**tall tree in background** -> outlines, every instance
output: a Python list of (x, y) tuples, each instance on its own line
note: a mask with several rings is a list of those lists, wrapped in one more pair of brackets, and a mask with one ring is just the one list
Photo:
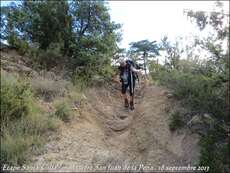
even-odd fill
[(177, 69), (177, 71), (179, 67), (179, 63), (180, 57), (183, 52), (183, 50), (180, 50), (179, 47), (179, 43), (177, 40), (175, 44), (170, 43), (170, 42), (167, 37), (164, 37), (161, 42), (161, 49), (165, 51), (166, 53), (165, 60), (165, 64), (164, 64), (166, 68), (171, 69)]
[(68, 11), (68, 5), (67, 1), (60, 0), (62, 1), (22, 1), (22, 3), (13, 5), (9, 7), (9, 11), (7, 14), (8, 35), (8, 40), (11, 45), (15, 43), (11, 41), (12, 33), (15, 32), (14, 39), (23, 39), (30, 43), (39, 43), (39, 47), (44, 50), (48, 48), (51, 43), (58, 42), (60, 43), (63, 42), (63, 38), (66, 37), (65, 32), (70, 28), (67, 25), (67, 21), (69, 20)]
[(223, 9), (223, 4), (217, 0), (216, 5), (217, 8), (215, 12), (208, 13), (203, 11), (194, 12), (189, 10), (187, 13), (191, 20), (196, 22), (197, 25), (201, 31), (205, 30), (207, 26), (211, 26), (212, 32), (213, 34), (203, 39), (196, 38), (196, 44), (200, 46), (205, 50), (209, 52), (210, 56), (208, 58), (206, 66), (206, 70), (205, 75), (209, 76), (216, 80), (217, 84), (222, 90), (223, 98), (225, 98), (223, 102), (227, 101), (229, 106), (228, 90), (229, 86), (229, 23), (224, 21), (229, 21), (229, 14), (224, 14)]
[[(229, 73), (229, 23), (228, 23), (224, 21), (229, 21), (229, 15), (230, 14), (224, 14), (223, 9), (223, 4), (217, 0), (216, 5), (217, 8), (216, 11), (210, 13), (203, 11), (199, 11), (195, 12), (191, 11), (187, 11), (187, 14), (194, 23), (194, 20), (201, 31), (206, 30), (207, 26), (211, 26), (212, 31), (212, 35), (210, 35), (206, 38), (202, 39), (197, 38), (196, 40), (196, 44), (202, 47), (202, 48), (210, 53), (210, 55), (208, 58), (208, 62), (210, 70), (209, 71), (213, 74), (218, 74), (225, 81), (229, 81), (228, 75)], [(228, 18), (227, 20), (224, 19)]]
[(108, 12), (108, 8), (106, 6), (104, 1), (72, 1), (70, 5), (72, 12), (70, 13), (74, 14), (73, 19), (74, 36), (76, 41), (73, 47), (74, 52), (73, 61), (80, 65), (85, 65), (90, 66), (96, 68), (100, 68), (100, 66), (104, 64), (108, 64), (111, 60), (112, 56), (117, 49), (116, 43), (120, 38), (118, 34), (115, 31), (119, 29), (121, 26), (110, 21), (110, 16)]
[(142, 41), (135, 42), (131, 42), (130, 44), (131, 46), (129, 52), (131, 56), (134, 56), (139, 58), (137, 59), (143, 60), (144, 63), (143, 63), (145, 71), (145, 75), (147, 74), (146, 70), (147, 66), (147, 62), (148, 58), (152, 58), (158, 55), (159, 55), (159, 47), (155, 40), (151, 42), (148, 40), (140, 40)]
[[(10, 5), (4, 14), (5, 23), (6, 24), (5, 31), (5, 36), (10, 44), (19, 47), (25, 44), (28, 48), (25, 49), (28, 50), (30, 46), (37, 44), (39, 49), (39, 54), (43, 54), (40, 59), (42, 64), (47, 64), (48, 61), (48, 66), (55, 65), (65, 62), (69, 69), (70, 69), (74, 72), (79, 66), (83, 67), (88, 72), (92, 71), (94, 72), (99, 71), (110, 64), (112, 55), (118, 50), (117, 42), (121, 39), (119, 32), (120, 25), (113, 22), (111, 22), (106, 2), (102, 1), (83, 1), (79, 0), (73, 1), (62, 0), (58, 1), (50, 1), (46, 0), (42, 1), (30, 1), (24, 0), (17, 4)], [(48, 51), (48, 57), (46, 54)]]

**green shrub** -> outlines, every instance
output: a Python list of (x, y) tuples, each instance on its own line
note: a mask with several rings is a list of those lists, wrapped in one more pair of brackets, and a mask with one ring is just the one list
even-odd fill
[(50, 101), (54, 99), (55, 97), (60, 96), (64, 96), (67, 91), (66, 88), (67, 83), (65, 81), (61, 80), (56, 81), (51, 79), (40, 77), (36, 77), (31, 80), (31, 85), (37, 96), (41, 96), (43, 98), (47, 101)]
[[(90, 86), (94, 86), (98, 84), (100, 85), (100, 84), (110, 80), (114, 74), (115, 72), (115, 71), (114, 67), (111, 66), (109, 62), (105, 63), (106, 62), (105, 60), (104, 64), (101, 62), (94, 62), (94, 63), (85, 65), (86, 66), (81, 66), (77, 67), (75, 71), (72, 75), (72, 83), (76, 86), (83, 90), (88, 87)], [(96, 57), (92, 58), (95, 59), (95, 58)], [(95, 63), (95, 65), (93, 64)]]
[(10, 126), (11, 132), (12, 134), (25, 135), (40, 135), (46, 132), (48, 131), (46, 130), (54, 130), (58, 127), (58, 123), (57, 119), (56, 119), (50, 115), (44, 114), (31, 114), (31, 116), (26, 117), (28, 118), (21, 119), (12, 123), (11, 124), (11, 128)]
[(20, 39), (15, 35), (11, 35), (13, 36), (10, 36), (8, 40), (9, 44), (15, 47), (21, 55), (23, 55), (28, 52), (29, 48), (29, 43), (25, 40)]
[(218, 84), (218, 78), (210, 77), (205, 76), (201, 74), (182, 73), (176, 70), (171, 70), (173, 71), (168, 72), (164, 70), (160, 72), (158, 76), (154, 76), (160, 81), (160, 84), (165, 85), (172, 89), (176, 98), (182, 99), (184, 104), (188, 107), (194, 110), (202, 112), (207, 112), (213, 115), (218, 119), (223, 119), (227, 122), (228, 112), (228, 103), (226, 98), (228, 94), (227, 87), (225, 84)]
[(12, 120), (27, 116), (30, 112), (32, 108), (32, 93), (30, 87), (28, 83), (20, 80), (15, 76), (7, 74), (8, 73), (2, 73), (1, 76), (1, 120), (5, 122), (9, 122), (6, 120)]
[(210, 173), (223, 172), (228, 172), (230, 171), (229, 164), (229, 154), (230, 148), (229, 141), (228, 137), (224, 136), (225, 132), (217, 127), (210, 131), (209, 131), (208, 135), (201, 139), (201, 150), (200, 165), (206, 165), (210, 166)]
[(21, 165), (26, 163), (30, 158), (32, 154), (41, 150), (45, 140), (45, 135), (48, 131), (52, 131), (56, 130), (59, 126), (60, 123), (57, 118), (46, 115), (40, 114), (31, 114), (31, 115), (24, 118), (22, 118), (13, 121), (6, 127), (3, 126), (3, 132), (1, 138), (1, 163), (5, 163), (13, 165)]
[(60, 102), (62, 103), (57, 103), (55, 107), (56, 107), (55, 116), (62, 120), (63, 121), (69, 121), (71, 117), (72, 112), (71, 108), (68, 103), (64, 102)]
[(107, 65), (102, 68), (101, 69), (99, 72), (99, 75), (103, 76), (105, 78), (109, 78), (109, 79), (114, 75), (115, 71), (115, 70), (111, 65)]
[(23, 40), (19, 42), (18, 45), (18, 50), (21, 55), (23, 55), (27, 53), (29, 49), (29, 43), (25, 41), (23, 41)]
[(13, 165), (20, 165), (25, 164), (35, 150), (38, 150), (42, 145), (45, 133), (49, 130), (54, 130), (58, 128), (59, 122), (57, 118), (43, 114), (40, 109), (36, 105), (36, 101), (31, 91), (29, 84), (20, 78), (2, 71), (1, 76), (1, 140), (1, 146), (0, 150), (1, 156), (1, 163), (7, 163)]
[(72, 76), (72, 80), (73, 84), (81, 90), (84, 90), (85, 89), (90, 85), (91, 77), (90, 75), (80, 73), (76, 73)]
[(12, 122), (11, 123), (8, 127), (3, 129), (4, 130), (3, 134), (1, 138), (1, 163), (6, 163), (12, 165), (20, 165), (24, 164), (29, 160), (31, 155), (41, 149), (44, 143), (44, 134), (49, 130), (55, 130), (57, 129), (59, 124), (56, 119), (52, 118), (45, 117), (42, 115), (37, 115), (32, 117), (22, 118), (19, 120)]
[(45, 50), (39, 49), (39, 53), (36, 60), (39, 65), (44, 69), (49, 70), (61, 64), (65, 63), (66, 58), (63, 58), (63, 56), (61, 52), (62, 45), (58, 43), (51, 43), (47, 49)]
[(3, 137), (1, 137), (1, 163), (15, 165), (21, 165), (26, 162), (27, 156), (25, 151), (27, 151), (30, 145), (30, 141), (24, 138), (26, 137), (20, 136), (12, 135), (5, 133)]
[(27, 52), (27, 56), (29, 57), (29, 60), (32, 68), (36, 70), (40, 69), (41, 68), (39, 63), (38, 60), (39, 52), (40, 52), (39, 48), (39, 44), (38, 43), (34, 43), (32, 44), (31, 44)]
[(173, 131), (180, 128), (184, 126), (184, 123), (180, 114), (180, 112), (175, 112), (171, 114), (170, 117), (169, 127), (171, 131)]

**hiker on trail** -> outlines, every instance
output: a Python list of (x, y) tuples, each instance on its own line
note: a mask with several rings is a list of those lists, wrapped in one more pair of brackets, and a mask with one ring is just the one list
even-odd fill
[[(141, 71), (141, 70), (134, 67), (135, 65), (133, 61), (129, 60), (126, 60), (122, 59), (119, 61), (120, 65), (118, 69), (120, 70), (120, 75), (121, 89), (122, 95), (124, 99), (124, 103), (126, 108), (130, 107), (131, 110), (134, 110), (134, 94), (135, 82), (137, 78), (137, 73), (140, 73)], [(128, 87), (129, 88), (130, 100), (130, 104), (129, 102), (126, 93)]]

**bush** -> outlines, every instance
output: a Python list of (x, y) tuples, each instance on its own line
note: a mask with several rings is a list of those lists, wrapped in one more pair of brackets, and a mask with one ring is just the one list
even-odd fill
[(11, 35), (13, 36), (10, 36), (8, 40), (9, 44), (16, 48), (21, 55), (23, 55), (28, 52), (29, 48), (29, 44), (26, 40), (22, 40), (17, 37), (16, 35)]
[(176, 98), (182, 99), (184, 104), (188, 107), (199, 112), (207, 112), (213, 115), (218, 119), (223, 119), (227, 122), (228, 112), (228, 104), (226, 96), (227, 96), (227, 86), (223, 84), (219, 84), (218, 78), (212, 77), (208, 77), (201, 74), (182, 73), (176, 70), (171, 70), (173, 71), (168, 72), (164, 70), (159, 73), (158, 76), (154, 76), (154, 78), (160, 81), (160, 84), (165, 85), (172, 89)]
[(27, 116), (30, 112), (32, 108), (32, 93), (30, 87), (28, 83), (24, 81), (20, 81), (17, 77), (4, 72), (2, 72), (1, 77), (1, 120), (5, 122), (8, 122), (8, 120), (12, 120)]
[(48, 130), (52, 130), (53, 131), (57, 129), (59, 125), (59, 122), (54, 118), (49, 116), (45, 116), (41, 114), (37, 114), (11, 122), (12, 123), (8, 125), (8, 127), (3, 129), (3, 134), (1, 137), (1, 163), (6, 163), (12, 165), (21, 165), (26, 163), (29, 159), (32, 153), (34, 153), (38, 151), (42, 148), (42, 144), (44, 143), (44, 135)]
[(36, 77), (31, 80), (31, 84), (34, 91), (37, 96), (41, 96), (43, 98), (47, 101), (50, 101), (54, 99), (55, 97), (60, 96), (64, 96), (67, 91), (66, 89), (66, 85), (67, 85), (66, 81), (60, 80), (56, 81), (51, 79), (40, 77)]
[(44, 143), (44, 134), (49, 131), (53, 131), (57, 129), (59, 126), (60, 122), (54, 117), (49, 116), (40, 114), (35, 114), (35, 115), (24, 118), (11, 122), (8, 126), (9, 127), (3, 127), (3, 132), (1, 138), (1, 163), (5, 163), (12, 165), (20, 165), (24, 164), (29, 160), (31, 155), (37, 153), (42, 147)]
[(230, 171), (229, 164), (229, 153), (230, 149), (229, 140), (224, 134), (225, 134), (225, 132), (217, 127), (216, 127), (211, 131), (209, 131), (208, 135), (201, 139), (201, 152), (200, 165), (209, 165), (210, 167), (210, 173), (223, 172), (228, 172)]
[(4, 134), (3, 138), (2, 136), (1, 139), (1, 163), (13, 165), (21, 165), (25, 162), (27, 158), (26, 153), (25, 151), (28, 150), (28, 149), (30, 145), (29, 141), (24, 138), (25, 137), (19, 136), (13, 136), (9, 134)]
[(52, 68), (62, 64), (65, 64), (66, 58), (63, 58), (63, 56), (61, 52), (62, 45), (58, 43), (51, 43), (47, 49), (45, 50), (39, 49), (39, 53), (37, 57), (37, 62), (41, 67), (42, 68), (48, 70), (52, 69)]
[(170, 115), (170, 120), (169, 127), (171, 131), (173, 131), (180, 128), (184, 126), (184, 123), (180, 114), (180, 112), (175, 112)]
[[(104, 63), (100, 62), (89, 63), (89, 64), (82, 66), (78, 66), (75, 70), (75, 71), (72, 75), (72, 83), (77, 86), (82, 90), (90, 86), (97, 86), (102, 84), (100, 83), (105, 83), (106, 81), (110, 81), (115, 72), (115, 69), (111, 66), (110, 62), (108, 62), (104, 60), (105, 61)], [(98, 59), (94, 57), (93, 59)]]
[(102, 77), (107, 78), (110, 79), (113, 75), (114, 77), (115, 71), (115, 70), (110, 64), (108, 65), (107, 65), (102, 68), (101, 67), (101, 71), (99, 71), (99, 75), (104, 76)]
[(82, 90), (86, 89), (89, 85), (89, 81), (92, 80), (87, 76), (82, 76), (84, 75), (81, 76), (76, 74), (72, 77), (72, 81), (76, 87), (77, 85), (77, 87)]
[(39, 44), (37, 43), (32, 43), (27, 51), (27, 55), (29, 58), (30, 64), (32, 68), (37, 70), (42, 67), (39, 66), (38, 58), (40, 50), (39, 49)]
[(71, 117), (72, 112), (71, 108), (68, 103), (64, 102), (63, 102), (56, 104), (55, 108), (56, 106), (55, 116), (62, 120), (63, 121), (69, 121)]
[(30, 153), (40, 148), (43, 141), (44, 134), (49, 130), (53, 130), (57, 129), (59, 122), (55, 118), (42, 113), (36, 105), (36, 101), (33, 97), (29, 84), (18, 77), (12, 75), (2, 71), (1, 76), (1, 149), (1, 164), (6, 163), (13, 165), (20, 165), (25, 164), (30, 157), (32, 153)]

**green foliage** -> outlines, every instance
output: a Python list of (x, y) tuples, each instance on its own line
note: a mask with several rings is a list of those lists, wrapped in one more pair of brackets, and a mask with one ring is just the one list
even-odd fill
[[(71, 32), (69, 23), (70, 17), (68, 14), (68, 5), (67, 1), (60, 0), (62, 1), (41, 1), (37, 2), (29, 1), (23, 1), (21, 5), (19, 5), (12, 15), (20, 16), (13, 20), (15, 25), (15, 29), (19, 29), (25, 36), (33, 42), (38, 42), (41, 49), (46, 50), (51, 43), (60, 42), (64, 40), (63, 38), (68, 36), (68, 32)], [(17, 24), (21, 22), (25, 22), (20, 25)]]
[(48, 130), (55, 130), (58, 126), (58, 120), (43, 113), (36, 105), (36, 101), (33, 95), (29, 84), (20, 78), (2, 71), (1, 74), (1, 151), (1, 163), (7, 163), (13, 165), (20, 165), (25, 164), (30, 157), (32, 153), (37, 151), (41, 146), (44, 134)]
[(40, 97), (47, 101), (52, 101), (55, 97), (60, 96), (65, 96), (65, 95), (67, 91), (67, 87), (68, 83), (66, 81), (62, 80), (57, 80), (40, 77), (36, 77), (32, 79), (31, 82), (32, 89), (34, 90), (36, 96)]
[(8, 40), (9, 44), (16, 48), (21, 55), (23, 55), (27, 53), (29, 48), (29, 45), (27, 41), (25, 40), (24, 40), (17, 38), (17, 36), (15, 35), (11, 35), (13, 36), (10, 36)]
[(130, 43), (131, 47), (130, 46), (130, 51), (134, 53), (144, 54), (149, 56), (154, 56), (159, 55), (159, 48), (155, 41), (149, 42), (151, 41), (146, 40), (142, 40), (137, 42), (132, 42)]
[(56, 66), (64, 66), (70, 73), (75, 74), (78, 67), (87, 68), (86, 75), (91, 77), (95, 73), (103, 73), (103, 69), (108, 65), (110, 65), (111, 59), (118, 48), (117, 43), (120, 39), (120, 35), (117, 31), (121, 26), (111, 21), (106, 2), (102, 1), (80, 1), (82, 0), (72, 1), (63, 0), (57, 1), (29, 1), (23, 0), (22, 2), (3, 9), (4, 15), (3, 14), (4, 34), (10, 44), (20, 49), (23, 53), (27, 53), (31, 57), (35, 67), (46, 69), (48, 70)]
[(114, 67), (113, 69), (111, 65), (106, 65), (108, 66), (103, 67), (100, 72), (99, 75), (103, 76), (104, 78), (108, 78), (109, 79), (113, 76), (115, 72)]
[[(151, 42), (147, 40), (140, 40), (142, 41), (134, 42), (130, 43), (131, 46), (129, 52), (128, 51), (129, 56), (135, 59), (135, 61), (140, 60), (141, 60), (144, 62), (140, 65), (143, 65), (145, 70), (145, 75), (146, 73), (148, 58), (156, 57), (154, 56), (159, 55), (159, 52), (160, 48), (158, 44), (154, 41)], [(142, 56), (141, 58), (139, 57)]]
[(45, 50), (39, 50), (38, 56), (36, 57), (35, 62), (40, 68), (40, 69), (44, 69), (49, 70), (59, 65), (60, 66), (61, 64), (65, 64), (66, 60), (67, 59), (64, 59), (61, 53), (61, 45), (58, 43), (51, 43), (47, 49)]
[(114, 74), (115, 71), (114, 70), (110, 64), (106, 63), (104, 65), (100, 64), (98, 64), (99, 62), (93, 65), (90, 63), (84, 67), (83, 66), (76, 69), (76, 71), (72, 76), (72, 81), (74, 84), (82, 89), (83, 89), (89, 86), (94, 85), (95, 85), (95, 81), (94, 79), (98, 77), (103, 80), (104, 80), (104, 82), (109, 80)]
[(59, 124), (58, 120), (47, 115), (39, 114), (30, 114), (30, 116), (16, 120), (13, 121), (9, 123), (8, 127), (6, 127), (2, 123), (3, 131), (1, 138), (1, 163), (7, 163), (11, 165), (22, 165), (24, 164), (30, 159), (31, 153), (36, 153), (40, 151), (42, 147), (42, 144), (44, 144), (44, 133), (46, 133), (49, 129), (49, 131), (53, 131), (57, 129), (59, 125)]
[(184, 104), (188, 106), (197, 111), (203, 112), (207, 112), (211, 113), (219, 119), (223, 119), (223, 120), (227, 121), (228, 113), (228, 104), (226, 101), (227, 97), (226, 96), (228, 91), (225, 84), (221, 84), (218, 78), (213, 78), (202, 75), (196, 75), (189, 73), (181, 73), (175, 70), (169, 72), (165, 71), (161, 71), (157, 76), (153, 75), (154, 78), (160, 80), (160, 83), (167, 86), (174, 91), (174, 95), (179, 99), (184, 99)]
[(27, 157), (25, 153), (25, 149), (26, 151), (29, 147), (29, 143), (21, 136), (12, 136), (8, 134), (5, 134), (4, 137), (1, 137), (1, 163), (7, 163), (12, 165), (14, 164), (21, 165), (26, 162), (25, 161)]
[(1, 118), (2, 120), (7, 122), (16, 119), (27, 116), (31, 112), (32, 106), (32, 93), (30, 89), (29, 84), (23, 81), (21, 81), (16, 77), (3, 72), (2, 71), (1, 78)]
[(165, 53), (167, 54), (165, 58), (166, 58), (165, 61), (165, 66), (170, 69), (178, 69), (179, 65), (178, 64), (181, 57), (181, 55), (183, 52), (183, 50), (180, 50), (179, 47), (179, 41), (175, 41), (177, 42), (174, 44), (173, 44), (169, 42), (167, 37), (164, 37), (162, 40), (162, 42), (161, 49), (167, 52)]
[(88, 87), (91, 80), (91, 77), (89, 75), (85, 75), (81, 73), (75, 73), (75, 75), (73, 75), (72, 80), (73, 84), (78, 87), (82, 90), (86, 89)]
[(173, 131), (180, 128), (184, 126), (184, 122), (182, 120), (182, 116), (181, 118), (180, 112), (175, 112), (170, 115), (170, 120), (169, 127), (171, 131)]
[(55, 116), (62, 120), (63, 121), (69, 121), (71, 117), (72, 111), (70, 105), (65, 102), (60, 102), (62, 103), (57, 103), (56, 108)]
[(229, 172), (229, 148), (230, 150), (229, 140), (224, 134), (226, 133), (225, 132), (222, 128), (217, 126), (214, 130), (209, 131), (208, 135), (205, 137), (201, 139), (201, 152), (200, 165), (209, 165), (210, 167), (210, 173), (221, 172)]

